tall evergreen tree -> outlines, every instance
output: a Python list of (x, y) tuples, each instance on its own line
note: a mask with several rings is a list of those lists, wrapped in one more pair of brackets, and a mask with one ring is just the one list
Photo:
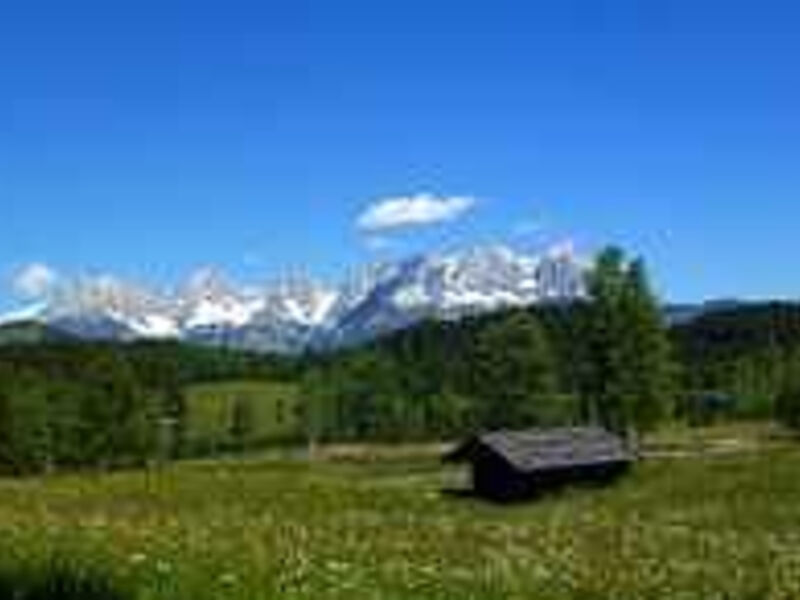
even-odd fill
[(581, 380), (585, 417), (623, 435), (633, 436), (654, 426), (665, 412), (667, 400), (673, 391), (673, 371), (666, 328), (662, 320), (659, 304), (651, 290), (644, 263), (640, 259), (629, 263), (620, 249), (611, 247), (599, 253), (595, 267), (587, 280), (590, 299), (586, 322), (586, 341)]
[(625, 291), (622, 309), (627, 326), (624, 352), (625, 376), (625, 408), (629, 422), (628, 427), (633, 432), (643, 432), (651, 429), (667, 414), (670, 401), (673, 397), (676, 371), (672, 361), (670, 345), (660, 306), (651, 288), (643, 259), (636, 259), (628, 267), (626, 274)]
[(586, 280), (590, 301), (584, 324), (584, 356), (581, 362), (581, 393), (583, 401), (583, 416), (585, 420), (598, 423), (612, 430), (619, 431), (624, 429), (624, 416), (622, 402), (624, 395), (625, 366), (624, 361), (625, 320), (621, 309), (625, 286), (625, 265), (624, 254), (618, 247), (608, 247), (599, 254), (593, 269)]

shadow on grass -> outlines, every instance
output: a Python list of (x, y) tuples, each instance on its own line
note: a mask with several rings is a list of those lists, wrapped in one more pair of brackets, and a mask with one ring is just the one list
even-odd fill
[(446, 498), (463, 499), (481, 499), (481, 497), (473, 488), (457, 488), (455, 487), (449, 488), (450, 487), (441, 489), (441, 495)]
[(567, 480), (556, 480), (545, 483), (526, 484), (504, 489), (496, 489), (480, 491), (472, 487), (446, 487), (440, 490), (443, 497), (448, 498), (475, 501), (498, 505), (509, 505), (534, 503), (557, 498), (567, 492), (581, 492), (589, 493), (617, 486), (625, 473), (621, 472), (603, 476), (575, 481)]
[(131, 600), (131, 596), (116, 589), (108, 578), (92, 573), (77, 573), (67, 568), (52, 565), (40, 570), (7, 570), (0, 568), (0, 600)]

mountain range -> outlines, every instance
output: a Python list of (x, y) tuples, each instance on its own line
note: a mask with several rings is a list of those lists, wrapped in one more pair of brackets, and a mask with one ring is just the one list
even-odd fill
[(290, 278), (259, 287), (235, 285), (216, 269), (204, 269), (174, 290), (160, 293), (111, 276), (83, 277), (60, 283), (42, 301), (0, 318), (0, 324), (34, 322), (82, 339), (136, 340), (141, 339), (170, 339), (268, 352), (295, 353), (354, 345), (427, 319), (456, 319), (510, 307), (527, 306), (541, 302), (568, 301), (584, 295), (585, 262), (566, 245), (535, 254), (520, 252), (504, 246), (488, 246), (447, 253), (429, 254), (360, 269), (338, 286), (328, 286), (307, 278)]

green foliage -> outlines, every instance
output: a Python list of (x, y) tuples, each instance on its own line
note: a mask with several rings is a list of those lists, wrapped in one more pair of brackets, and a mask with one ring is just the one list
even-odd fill
[(7, 470), (19, 473), (48, 470), (60, 466), (95, 466), (140, 464), (144, 459), (151, 442), (152, 429), (145, 397), (139, 389), (132, 371), (117, 355), (99, 353), (88, 358), (80, 373), (81, 379), (65, 380), (54, 376), (47, 377), (31, 368), (19, 369), (7, 364), (0, 370), (0, 395), (2, 399), (3, 417), (0, 423), (3, 464)]
[(50, 462), (53, 448), (48, 407), (48, 399), (43, 388), (35, 386), (35, 378), (29, 373), (25, 373), (8, 383), (0, 390), (0, 457), (5, 470), (15, 473), (22, 473), (32, 471), (43, 471)]
[(732, 419), (737, 408), (733, 395), (711, 390), (713, 391), (689, 391), (680, 395), (676, 403), (674, 416), (683, 421), (688, 425), (695, 428), (711, 426), (723, 421)]
[(626, 280), (626, 293), (623, 305), (628, 324), (625, 350), (626, 376), (626, 401), (629, 405), (633, 426), (640, 431), (648, 431), (654, 429), (670, 410), (674, 403), (676, 367), (673, 361), (673, 353), (659, 303), (651, 290), (649, 280), (644, 263), (640, 258), (629, 264)]
[(35, 568), (29, 567), (5, 568), (0, 570), (0, 598), (18, 600), (133, 600), (129, 594), (120, 592), (106, 573), (95, 573), (81, 565), (75, 565), (63, 560), (41, 565)]
[(544, 422), (544, 413), (555, 414), (547, 408), (557, 390), (559, 373), (544, 329), (531, 312), (515, 311), (487, 320), (467, 320), (458, 324), (429, 322), (392, 338), (358, 349), (318, 360), (309, 368), (302, 385), (304, 428), (309, 441), (372, 439), (387, 440), (408, 440), (457, 436), (482, 428), (524, 426)]
[(240, 451), (298, 440), (301, 436), (298, 414), (298, 385), (290, 382), (247, 380), (232, 380), (227, 382), (204, 383), (189, 386), (186, 391), (186, 432), (185, 447), (187, 454), (195, 456), (211, 455), (228, 450)]
[(794, 430), (800, 430), (800, 380), (796, 380), (791, 382), (787, 382), (777, 395), (774, 410), (776, 419), (788, 427)]
[(414, 420), (415, 408), (412, 404), (413, 399), (403, 399), (398, 392), (400, 377), (393, 360), (379, 353), (357, 352), (344, 357), (334, 364), (321, 367), (311, 372), (303, 381), (303, 395), (306, 405), (303, 413), (306, 431), (316, 439), (364, 439), (397, 436)]
[(230, 435), (231, 443), (234, 449), (239, 452), (244, 452), (252, 442), (252, 438), (255, 430), (255, 417), (253, 403), (251, 398), (244, 396), (236, 396), (233, 401), (231, 410), (230, 425)]
[(590, 298), (586, 321), (586, 339), (581, 376), (581, 388), (586, 407), (586, 417), (624, 435), (652, 429), (667, 412), (673, 389), (674, 371), (666, 328), (662, 321), (659, 305), (651, 292), (643, 261), (628, 262), (623, 252), (616, 248), (609, 248), (600, 253), (588, 283)]
[(691, 392), (711, 390), (731, 395), (735, 404), (732, 416), (739, 418), (764, 419), (783, 413), (776, 404), (786, 402), (785, 395), (790, 395), (800, 377), (800, 304), (771, 302), (759, 304), (748, 304), (711, 312), (691, 322), (674, 328), (672, 337), (683, 367), (682, 386)]
[[(294, 366), (287, 360), (219, 350), (186, 347), (175, 344), (141, 344), (123, 345), (68, 342), (36, 345), (9, 345), (0, 347), (0, 470), (20, 474), (85, 467), (108, 468), (136, 466), (158, 459), (180, 458), (189, 452), (190, 409), (183, 389), (196, 381), (212, 381), (237, 375), (286, 379), (294, 376)], [(230, 432), (226, 423), (225, 436)]]
[(540, 325), (532, 315), (521, 311), (510, 314), (504, 319), (488, 326), (478, 335), (473, 373), (475, 377), (473, 388), (477, 393), (478, 399), (479, 423), (489, 429), (538, 424), (541, 420), (536, 413), (550, 400), (556, 391), (555, 368), (546, 336)]
[(173, 381), (167, 381), (164, 388), (161, 392), (162, 396), (161, 410), (157, 412), (159, 442), (158, 455), (160, 459), (175, 459), (180, 458), (187, 454), (188, 442), (189, 417), (186, 394), (182, 388)]

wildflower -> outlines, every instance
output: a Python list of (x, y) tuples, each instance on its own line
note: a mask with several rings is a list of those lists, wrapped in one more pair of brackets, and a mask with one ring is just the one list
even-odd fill
[(160, 574), (169, 574), (172, 570), (172, 566), (169, 562), (162, 560), (156, 561), (155, 568), (156, 572)]

